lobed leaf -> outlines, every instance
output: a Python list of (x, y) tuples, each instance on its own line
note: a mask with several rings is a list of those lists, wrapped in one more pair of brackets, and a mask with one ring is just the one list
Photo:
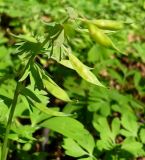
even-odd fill
[(95, 144), (94, 140), (92, 136), (84, 127), (80, 122), (72, 118), (68, 117), (55, 117), (50, 119), (45, 121), (46, 122), (41, 123), (41, 126), (51, 129), (65, 136), (74, 140), (83, 148), (91, 155), (92, 155), (94, 148)]
[(66, 154), (74, 157), (78, 157), (89, 154), (81, 148), (73, 139), (69, 138), (65, 138), (64, 140), (64, 144), (63, 147), (66, 151), (65, 152)]

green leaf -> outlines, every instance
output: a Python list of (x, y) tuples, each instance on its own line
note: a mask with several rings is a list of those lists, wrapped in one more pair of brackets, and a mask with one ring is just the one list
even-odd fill
[(0, 104), (0, 122), (6, 121), (8, 114), (8, 106), (6, 106), (3, 102), (3, 100)]
[[(47, 90), (50, 93), (57, 98), (67, 102), (71, 102), (71, 100), (66, 92), (61, 88), (48, 76), (46, 71), (41, 68), (42, 67), (37, 64), (37, 66), (36, 64), (37, 69), (36, 71), (34, 67), (34, 71), (35, 71), (33, 76), (35, 77), (38, 87), (40, 83), (41, 87), (44, 85), (44, 86)], [(36, 75), (37, 73), (37, 77)]]
[(78, 157), (89, 154), (83, 150), (73, 139), (69, 138), (65, 138), (64, 140), (64, 144), (63, 147), (66, 151), (65, 152), (67, 155), (75, 157)]
[(122, 126), (126, 129), (121, 129), (120, 133), (124, 135), (124, 136), (131, 137), (129, 136), (136, 137), (137, 137), (137, 134), (139, 126), (134, 115), (132, 114), (123, 114), (122, 118), (121, 119)]
[(38, 41), (33, 37), (29, 35), (16, 35), (12, 33), (10, 33), (11, 35), (22, 40), (34, 43), (38, 43)]
[(120, 122), (119, 118), (114, 118), (112, 122), (111, 129), (113, 134), (114, 140), (117, 135), (118, 133), (119, 135), (120, 127)]
[(58, 47), (61, 47), (64, 42), (64, 30), (62, 30), (58, 36), (54, 41), (54, 45)]
[(8, 135), (9, 139), (16, 141), (20, 140), (19, 139), (19, 138), (18, 134), (14, 133), (11, 133)]
[(67, 11), (70, 18), (72, 19), (76, 19), (78, 16), (77, 12), (72, 8), (71, 7), (67, 7)]
[(17, 36), (17, 37), (23, 40), (28, 41), (33, 43), (37, 43), (38, 41), (33, 37), (29, 35), (21, 35)]
[(47, 96), (47, 92), (43, 90), (41, 90), (35, 89), (33, 85), (32, 84), (26, 87), (21, 90), (21, 94), (27, 98), (27, 99), (31, 100), (32, 104), (34, 102), (39, 102), (40, 104), (40, 102), (46, 105), (47, 105), (47, 104), (49, 101), (49, 97)]
[(140, 83), (142, 76), (141, 78), (141, 73), (138, 71), (136, 71), (133, 78), (134, 80), (134, 84), (136, 88), (140, 90)]
[(53, 46), (52, 49), (51, 53), (52, 52), (50, 55), (50, 57), (57, 61), (57, 62), (63, 59), (64, 58), (64, 54), (62, 48), (63, 47)]
[(0, 46), (0, 54), (1, 52), (0, 56), (0, 60), (1, 60), (7, 56), (8, 52), (7, 48), (4, 46)]
[(143, 148), (142, 150), (143, 145), (139, 142), (137, 142), (133, 137), (130, 137), (126, 138), (123, 142), (123, 143), (121, 147), (122, 149), (127, 151), (134, 155), (135, 156), (141, 156), (143, 153)]
[(140, 138), (143, 144), (144, 143), (145, 145), (145, 129), (143, 128), (142, 127), (139, 133)]
[[(14, 134), (10, 134), (10, 138), (14, 139), (19, 141), (20, 139), (25, 140), (26, 143), (26, 138), (28, 140), (32, 140), (32, 141), (36, 139), (33, 137), (33, 133), (35, 132), (36, 128), (29, 125), (22, 125), (20, 124), (16, 126), (14, 125), (13, 124), (12, 131), (16, 133)], [(21, 142), (23, 142), (22, 140)], [(16, 134), (18, 135), (15, 135)]]
[(49, 33), (49, 37), (54, 40), (55, 40), (60, 32), (60, 30), (61, 32), (63, 28), (61, 24), (53, 23), (45, 23), (47, 26), (47, 32)]
[[(70, 61), (69, 60), (65, 60), (61, 59), (63, 60), (59, 61), (60, 64), (64, 66), (73, 70), (75, 70)], [(90, 70), (94, 68), (92, 68), (87, 66), (85, 67), (89, 69)]]
[(74, 70), (74, 69), (70, 61), (68, 60), (63, 60), (59, 61), (60, 64), (66, 67)]
[(72, 54), (69, 54), (69, 59), (72, 65), (76, 71), (82, 78), (91, 83), (99, 86), (104, 87), (99, 81), (95, 75), (82, 63), (79, 59)]
[(106, 140), (104, 139), (100, 139), (102, 140), (98, 140), (96, 145), (99, 150), (102, 151), (105, 149), (106, 150), (111, 150), (115, 147), (114, 146), (111, 140), (111, 139)]
[(100, 102), (99, 106), (100, 104), (100, 114), (107, 117), (108, 116), (110, 115), (111, 111), (109, 105), (108, 107), (108, 103), (104, 102), (103, 104), (102, 102), (102, 107)]
[(118, 118), (114, 118), (111, 125), (111, 129), (108, 123), (106, 118), (102, 117), (97, 117), (99, 118), (95, 120), (94, 119), (93, 124), (95, 128), (100, 134), (100, 138), (102, 139), (97, 141), (97, 146), (99, 150), (103, 150), (104, 149), (109, 150), (114, 148), (116, 144), (115, 142), (116, 138), (116, 137), (119, 133), (120, 129), (120, 122)]
[(50, 77), (43, 75), (43, 79), (42, 80), (44, 84), (45, 88), (46, 86), (47, 91), (51, 93), (51, 94), (57, 98), (67, 102), (71, 102), (71, 100), (66, 92), (55, 83)]
[(37, 102), (41, 102), (41, 100), (36, 96), (35, 91), (33, 94), (33, 90), (32, 92), (29, 88), (23, 88), (21, 92), (21, 94), (32, 99), (33, 100)]
[(98, 117), (98, 121), (96, 122), (97, 121), (93, 121), (93, 124), (96, 130), (104, 134), (105, 135), (104, 139), (106, 136), (107, 138), (110, 133), (111, 133), (110, 128), (108, 124), (107, 119), (104, 117)]
[(19, 82), (20, 82), (26, 79), (30, 72), (30, 67), (29, 63), (28, 63), (25, 69), (24, 73), (20, 79), (19, 78)]
[(72, 118), (68, 117), (55, 117), (48, 120), (47, 120), (40, 125), (42, 126), (51, 129), (59, 133), (60, 133), (65, 136), (74, 140), (91, 155), (92, 155), (94, 148), (95, 144), (94, 140), (92, 136), (84, 127), (80, 122)]
[(31, 68), (31, 73), (33, 77), (33, 78), (35, 81), (35, 85), (39, 90), (43, 89), (43, 85), (42, 76), (41, 72), (38, 66), (36, 66), (38, 65), (33, 63), (32, 62), (31, 66), (30, 70)]
[(29, 58), (33, 55), (35, 56), (36, 55), (41, 52), (42, 47), (41, 49), (41, 43), (40, 42), (36, 43), (28, 42), (30, 41), (26, 41), (24, 42), (18, 43), (17, 46), (18, 46), (15, 52), (17, 54), (21, 56), (20, 59), (21, 57), (22, 61)]
[(87, 59), (89, 63), (90, 62), (94, 64), (95, 64), (95, 67), (97, 70), (108, 69), (106, 68), (108, 64), (113, 65), (114, 61), (115, 60), (110, 59), (110, 56), (114, 53), (109, 51), (111, 50), (109, 49), (97, 44), (94, 44), (90, 49), (88, 53)]
[(124, 80), (124, 76), (123, 76), (117, 72), (113, 69), (108, 69), (109, 75), (113, 78), (111, 79), (115, 79), (118, 83), (123, 84)]
[(76, 30), (75, 32), (76, 26), (75, 27), (74, 23), (71, 23), (70, 21), (68, 22), (64, 24), (63, 23), (64, 33), (66, 37), (67, 35), (67, 38), (72, 37), (74, 37), (76, 32)]
[(56, 111), (47, 107), (43, 104), (41, 103), (36, 103), (35, 101), (34, 105), (35, 107), (46, 114), (53, 116), (70, 116), (70, 114), (64, 114), (66, 113)]
[[(45, 120), (53, 116), (47, 114), (43, 112), (37, 108), (36, 107), (32, 107), (32, 109), (30, 111), (30, 117), (32, 126), (34, 126), (38, 124), (39, 123), (40, 123)], [(53, 107), (52, 109), (56, 111), (59, 111), (59, 108)]]

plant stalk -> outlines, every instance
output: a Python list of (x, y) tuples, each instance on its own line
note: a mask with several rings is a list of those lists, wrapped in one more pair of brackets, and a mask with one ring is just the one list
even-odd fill
[[(22, 86), (22, 82), (19, 82), (18, 80), (14, 95), (12, 102), (10, 111), (8, 121), (6, 128), (6, 132), (5, 133), (3, 145), (2, 149), (1, 160), (5, 160), (7, 159), (8, 149), (8, 144), (9, 142), (8, 137), (11, 127), (12, 121), (16, 106), (19, 94), (20, 94), (20, 91)], [(48, 41), (49, 40), (49, 36), (41, 43), (41, 47), (45, 46), (45, 45)], [(32, 55), (28, 62), (26, 66), (30, 64), (31, 62), (35, 57), (35, 55)], [(24, 73), (26, 68), (25, 66)], [(23, 72), (22, 76), (24, 74)], [(39, 51), (38, 52), (39, 54)]]
[(7, 159), (8, 149), (8, 137), (10, 130), (12, 122), (13, 117), (17, 102), (19, 94), (21, 84), (18, 82), (15, 90), (14, 97), (12, 101), (12, 103), (9, 115), (8, 122), (6, 128), (6, 132), (5, 133), (3, 145), (2, 150), (1, 160), (6, 160)]

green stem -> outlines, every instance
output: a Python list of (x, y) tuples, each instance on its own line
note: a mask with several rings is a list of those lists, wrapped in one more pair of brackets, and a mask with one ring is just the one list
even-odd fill
[(10, 111), (7, 125), (5, 134), (4, 139), (3, 148), (2, 149), (2, 153), (1, 160), (6, 160), (7, 159), (8, 147), (8, 137), (10, 130), (12, 122), (12, 120), (14, 113), (16, 107), (17, 101), (19, 94), (21, 84), (19, 83), (17, 83), (16, 89), (14, 94), (14, 98), (13, 98), (11, 107)]
[[(19, 94), (20, 94), (20, 92), (22, 85), (23, 82), (18, 82), (15, 90), (14, 96), (12, 102), (10, 111), (8, 120), (6, 128), (6, 132), (5, 133), (3, 145), (2, 149), (2, 153), (0, 158), (2, 159), (0, 160), (5, 160), (7, 159), (8, 149), (9, 138), (8, 137), (11, 127), (12, 121), (16, 106)], [(28, 64), (29, 65), (33, 60), (35, 57), (35, 55), (32, 55), (25, 67), (24, 69), (24, 73)], [(41, 48), (48, 42), (49, 38), (49, 35), (41, 44)], [(39, 54), (39, 51), (38, 52)]]
[[(14, 95), (12, 102), (10, 111), (7, 124), (6, 128), (6, 132), (5, 133), (3, 145), (2, 149), (1, 160), (5, 160), (7, 159), (8, 149), (8, 145), (9, 141), (8, 137), (10, 130), (12, 122), (13, 117), (15, 110), (19, 94), (20, 94), (20, 90), (22, 86), (22, 83), (24, 82), (17, 82), (17, 84)], [(26, 69), (27, 65), (29, 65), (32, 60), (33, 60), (34, 56), (32, 56), (29, 60), (25, 67), (22, 75), (21, 75), (22, 77)]]
[[(22, 86), (22, 83), (24, 82), (17, 82), (17, 84), (14, 95), (12, 102), (10, 111), (7, 124), (6, 128), (6, 132), (5, 133), (3, 145), (2, 149), (1, 160), (5, 160), (7, 159), (8, 149), (8, 145), (9, 141), (8, 137), (10, 130), (12, 122), (13, 117), (15, 110), (19, 94), (20, 94), (20, 90)], [(23, 75), (26, 69), (27, 65), (29, 65), (32, 60), (33, 60), (34, 56), (32, 56), (29, 60), (24, 69), (24, 71), (22, 75), (21, 76)]]

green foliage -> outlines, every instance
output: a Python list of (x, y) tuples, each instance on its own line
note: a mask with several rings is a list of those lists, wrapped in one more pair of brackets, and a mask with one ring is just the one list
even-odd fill
[[(41, 126), (46, 127), (47, 127), (64, 135), (65, 136), (70, 138), (78, 143), (78, 146), (79, 145), (87, 151), (86, 153), (91, 156), (92, 156), (93, 149), (95, 145), (94, 140), (92, 136), (84, 127), (81, 123), (74, 119), (66, 117), (56, 117), (48, 120), (41, 124)], [(73, 143), (76, 145), (77, 145), (75, 142)], [(69, 129), (68, 127), (69, 125)]]
[(142, 0), (137, 1), (101, 0), (70, 0), (72, 1), (65, 0), (61, 1), (57, 0), (0, 0), (0, 9), (1, 22), (0, 31), (0, 105), (0, 154), (1, 160), (6, 160), (7, 154), (9, 159), (31, 160), (32, 159), (64, 159), (93, 160), (99, 159), (110, 160), (143, 159), (145, 156), (144, 94), (144, 85), (145, 79), (144, 68), (144, 30), (145, 2)]

